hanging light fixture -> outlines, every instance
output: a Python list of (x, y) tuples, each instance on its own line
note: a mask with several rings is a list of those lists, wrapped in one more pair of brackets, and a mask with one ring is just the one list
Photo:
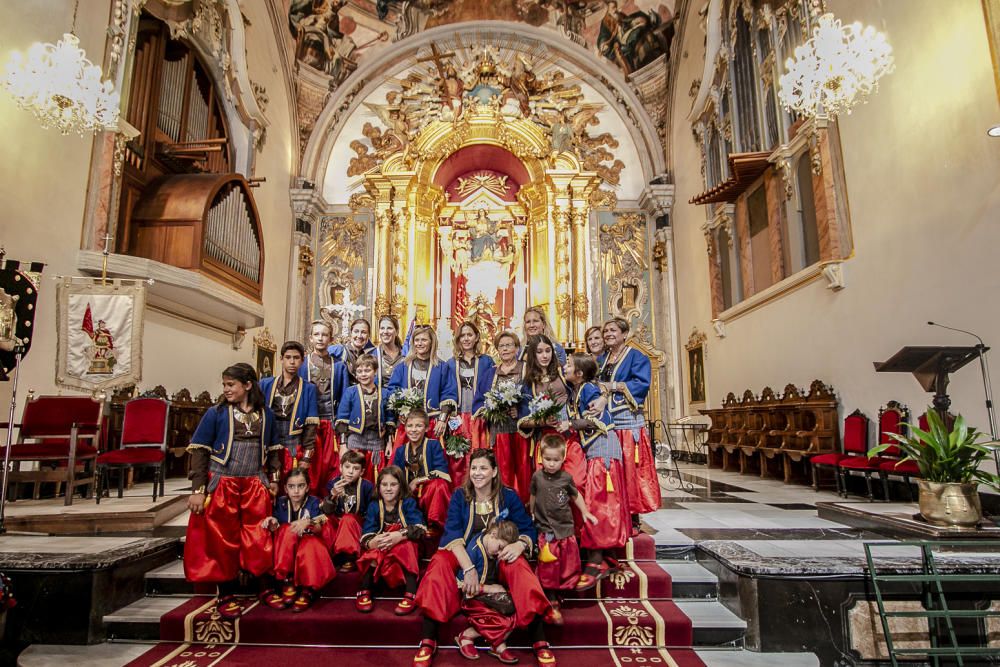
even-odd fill
[(80, 47), (75, 32), (77, 1), (73, 16), (73, 27), (56, 44), (36, 42), (24, 53), (13, 51), (7, 64), (3, 85), (14, 97), (19, 107), (32, 111), (44, 128), (56, 128), (63, 134), (75, 131), (82, 135), (104, 129), (116, 130), (119, 116), (119, 94), (110, 80), (103, 81), (100, 67), (92, 63)]
[(785, 108), (808, 117), (835, 116), (845, 112), (849, 114), (854, 106), (865, 101), (877, 88), (879, 79), (893, 70), (894, 65), (891, 47), (885, 35), (870, 26), (864, 27), (859, 21), (847, 26), (828, 12), (819, 17), (812, 37), (803, 45), (796, 47), (793, 56), (786, 61), (785, 72), (780, 78), (779, 98)]

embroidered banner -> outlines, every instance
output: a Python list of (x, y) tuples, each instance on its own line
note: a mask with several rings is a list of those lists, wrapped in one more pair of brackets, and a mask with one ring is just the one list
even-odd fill
[(61, 387), (93, 391), (100, 391), (133, 384), (141, 380), (142, 348), (142, 333), (145, 302), (145, 284), (139, 281), (125, 280), (109, 280), (104, 285), (100, 279), (78, 278), (62, 278), (57, 293), (57, 351), (56, 384)]
[[(14, 260), (6, 260), (0, 270), (0, 381), (6, 380), (15, 363), (15, 356), (19, 351), (23, 359), (30, 349), (36, 312), (37, 290), (39, 285), (43, 264), (39, 263), (24, 264)], [(4, 257), (0, 250), (0, 261)]]

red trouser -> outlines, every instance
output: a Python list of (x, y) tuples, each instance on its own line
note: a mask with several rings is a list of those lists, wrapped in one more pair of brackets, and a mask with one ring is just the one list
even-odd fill
[(523, 503), (527, 504), (530, 496), (530, 479), (535, 469), (529, 453), (530, 443), (526, 438), (518, 433), (500, 433), (495, 435), (495, 441), (493, 447), (501, 478), (504, 484), (517, 492)]
[(374, 566), (373, 581), (383, 580), (389, 588), (395, 588), (403, 586), (405, 582), (404, 573), (408, 572), (419, 576), (418, 552), (417, 544), (410, 540), (404, 540), (388, 550), (370, 549), (364, 552), (358, 561), (359, 570), (363, 576)]
[(515, 627), (515, 617), (503, 615), (474, 598), (472, 599), (464, 599), (461, 604), (461, 609), (468, 619), (473, 628), (493, 647), (505, 642)]
[(222, 477), (216, 489), (209, 495), (204, 513), (190, 515), (184, 552), (184, 567), (187, 580), (194, 582), (222, 583), (236, 579), (241, 568), (258, 577), (272, 569), (272, 545), (269, 532), (260, 526), (262, 520), (271, 515), (271, 494), (257, 477)]
[(451, 489), (445, 480), (438, 478), (432, 478), (418, 486), (415, 496), (419, 507), (423, 513), (428, 523), (442, 528), (445, 523), (452, 493)]
[(320, 420), (316, 433), (316, 445), (311, 466), (308, 471), (310, 480), (310, 494), (321, 497), (326, 493), (326, 486), (328, 482), (339, 474), (340, 454), (339, 442), (329, 420)]
[(648, 432), (647, 428), (641, 428), (639, 441), (637, 443), (631, 429), (615, 430), (622, 446), (625, 482), (627, 488), (628, 506), (631, 514), (651, 513), (659, 509), (661, 500), (660, 489), (652, 453)]
[(588, 549), (609, 549), (625, 546), (631, 529), (631, 523), (622, 464), (616, 460), (610, 460), (610, 468), (606, 468), (603, 458), (595, 458), (588, 461), (587, 477), (583, 490), (584, 499), (589, 511), (597, 517), (599, 523), (595, 525), (585, 522), (582, 528), (581, 545)]
[[(456, 583), (456, 572), (459, 568), (456, 557), (450, 550), (440, 549), (432, 558), (419, 585), (415, 601), (427, 618), (440, 623), (446, 623), (460, 611), (461, 601), (459, 589)], [(500, 579), (510, 593), (516, 610), (515, 627), (526, 627), (537, 615), (542, 616), (550, 609), (550, 604), (536, 576), (525, 558), (519, 558), (512, 563), (500, 562)]]
[(335, 572), (328, 550), (320, 536), (309, 533), (298, 536), (291, 530), (288, 523), (279, 527), (274, 540), (274, 576), (283, 582), (294, 576), (294, 585), (319, 590), (335, 577)]
[(539, 538), (539, 548), (541, 552), (547, 543), (549, 552), (557, 559), (552, 562), (544, 563), (539, 559), (536, 568), (537, 575), (542, 587), (547, 590), (571, 590), (575, 588), (582, 568), (578, 543), (575, 536), (547, 541), (545, 535), (541, 534)]
[(330, 517), (323, 528), (322, 535), (329, 551), (332, 556), (343, 555), (356, 558), (360, 555), (360, 547), (361, 527), (360, 518), (354, 514), (345, 514), (339, 517)]

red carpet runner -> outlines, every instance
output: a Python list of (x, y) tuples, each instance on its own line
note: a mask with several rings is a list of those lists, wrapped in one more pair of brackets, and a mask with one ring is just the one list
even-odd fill
[[(420, 638), (420, 614), (397, 618), (392, 612), (395, 601), (377, 598), (374, 612), (363, 616), (352, 607), (357, 575), (338, 576), (310, 610), (302, 614), (278, 611), (249, 599), (243, 617), (234, 623), (218, 617), (211, 597), (198, 595), (162, 617), (159, 630), (162, 643), (133, 662), (129, 667), (205, 667), (262, 664), (270, 666), (322, 664), (333, 657), (343, 665), (367, 664), (408, 665)], [(690, 648), (692, 640), (691, 621), (668, 599), (671, 593), (670, 578), (652, 559), (656, 554), (651, 538), (643, 536), (627, 549), (621, 570), (603, 582), (597, 590), (588, 592), (589, 599), (566, 599), (563, 605), (564, 626), (546, 628), (547, 636), (563, 663), (579, 667), (603, 665), (663, 665), (669, 667), (699, 667), (703, 664)], [(441, 649), (434, 665), (464, 665), (469, 662), (449, 648), (453, 638), (467, 625), (461, 614), (440, 631)], [(513, 647), (527, 647), (527, 638), (516, 632), (510, 642)], [(535, 664), (529, 650), (517, 651), (523, 665)]]

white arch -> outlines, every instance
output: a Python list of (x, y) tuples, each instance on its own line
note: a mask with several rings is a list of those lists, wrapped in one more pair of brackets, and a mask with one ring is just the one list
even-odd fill
[(331, 96), (317, 120), (303, 154), (300, 176), (319, 185), (325, 181), (330, 154), (347, 120), (374, 91), (389, 77), (410, 66), (420, 49), (444, 37), (467, 36), (486, 31), (513, 40), (515, 49), (518, 42), (537, 42), (561, 56), (555, 62), (595, 89), (613, 112), (621, 118), (637, 151), (644, 182), (648, 183), (665, 171), (664, 151), (653, 121), (619, 70), (602, 58), (551, 30), (501, 21), (476, 21), (435, 27), (392, 45), (364, 64), (343, 82)]

